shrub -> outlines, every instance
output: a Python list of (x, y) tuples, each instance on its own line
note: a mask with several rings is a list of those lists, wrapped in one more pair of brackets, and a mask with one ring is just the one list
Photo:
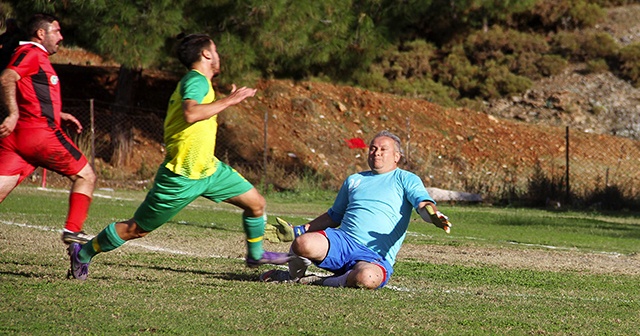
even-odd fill
[(423, 40), (416, 40), (392, 47), (382, 52), (378, 59), (374, 63), (371, 67), (376, 66), (374, 70), (380, 72), (385, 77), (390, 80), (398, 80), (415, 77), (420, 78), (429, 78), (432, 76), (431, 59), (435, 53), (436, 47), (429, 43)]
[(522, 93), (529, 89), (532, 85), (532, 81), (528, 78), (511, 73), (506, 66), (497, 64), (494, 62), (488, 62), (485, 66), (483, 73), (485, 80), (481, 82), (479, 88), (482, 96), (487, 99), (498, 98), (503, 95), (510, 95), (518, 93)]
[(469, 56), (470, 60), (475, 64), (482, 64), (486, 61), (492, 59), (502, 63), (503, 59), (506, 55), (519, 55), (524, 53), (539, 54), (543, 54), (549, 52), (549, 46), (543, 37), (539, 35), (523, 33), (510, 29), (505, 30), (498, 26), (493, 26), (488, 32), (478, 31), (470, 35), (466, 40), (464, 45), (466, 52)]
[(562, 176), (553, 176), (549, 177), (542, 168), (539, 162), (534, 166), (534, 170), (532, 176), (528, 180), (527, 190), (524, 196), (525, 202), (532, 206), (546, 206), (551, 196), (556, 197), (559, 195), (563, 195), (566, 189), (565, 188), (564, 180)]
[(605, 18), (606, 13), (598, 4), (590, 3), (584, 0), (578, 0), (569, 8), (568, 13), (573, 20), (575, 24), (578, 28), (591, 27), (600, 22)]
[(485, 105), (483, 101), (480, 99), (476, 99), (462, 98), (457, 102), (459, 106), (475, 111), (481, 111), (485, 109)]
[(586, 66), (586, 71), (589, 73), (601, 73), (605, 72), (609, 70), (609, 67), (605, 59), (595, 59), (587, 61)]
[(561, 31), (554, 35), (551, 40), (551, 44), (553, 52), (561, 55), (573, 61), (586, 61), (596, 59), (614, 58), (617, 54), (619, 49), (618, 45), (613, 37), (606, 33), (593, 31), (584, 33), (582, 32), (571, 32)]
[(564, 31), (560, 31), (556, 34), (552, 35), (551, 40), (552, 53), (556, 54), (560, 54), (565, 58), (569, 58), (574, 61), (574, 56), (580, 53), (581, 44), (576, 33)]
[(539, 22), (544, 27), (549, 30), (571, 29), (580, 28), (591, 27), (604, 18), (606, 13), (599, 5), (587, 0), (563, 0), (559, 1), (538, 1), (531, 12), (532, 20)]
[(625, 198), (621, 189), (617, 186), (607, 186), (603, 189), (599, 189), (594, 191), (589, 195), (586, 198), (585, 202), (587, 206), (593, 207), (605, 210), (620, 210), (625, 208), (629, 203), (629, 199)]
[(640, 43), (635, 43), (624, 47), (620, 50), (619, 57), (620, 68), (622, 76), (630, 80), (632, 84), (636, 87), (640, 87)]
[(431, 78), (420, 79), (413, 78), (415, 79), (404, 79), (391, 82), (390, 93), (422, 99), (432, 102), (445, 107), (452, 107), (456, 105), (455, 102), (459, 95), (458, 91), (452, 88), (433, 81)]
[(505, 83), (509, 84), (506, 89), (499, 90), (512, 92), (513, 83), (523, 83), (521, 76), (527, 77), (531, 79), (539, 79), (543, 74), (538, 66), (541, 57), (550, 51), (550, 47), (546, 41), (541, 35), (523, 33), (510, 29), (504, 30), (500, 27), (495, 26), (486, 33), (479, 31), (469, 36), (464, 45), (466, 52), (472, 64), (475, 64), (484, 68), (489, 61), (493, 61), (493, 63), (506, 66), (512, 74), (504, 77), (510, 77)]
[(384, 92), (388, 90), (391, 85), (390, 81), (384, 76), (384, 72), (381, 65), (376, 63), (369, 67), (368, 71), (359, 71), (355, 73), (353, 79), (356, 84), (362, 87), (377, 91)]
[(480, 68), (472, 64), (466, 56), (462, 45), (457, 45), (452, 48), (450, 53), (444, 58), (437, 70), (437, 77), (441, 83), (452, 86), (454, 88), (459, 91), (462, 96), (473, 96), (477, 93), (478, 81), (478, 75), (480, 72)]
[(581, 45), (582, 54), (585, 60), (589, 60), (603, 58), (609, 58), (617, 55), (619, 47), (613, 37), (607, 33), (599, 32), (591, 32), (582, 36)]
[(403, 76), (407, 78), (417, 77), (422, 78), (431, 77), (432, 73), (430, 62), (436, 49), (434, 45), (423, 40), (419, 39), (402, 44), (397, 53), (394, 53), (394, 58), (390, 60), (390, 63), (400, 65), (401, 68), (404, 69)]
[(560, 74), (566, 67), (568, 62), (562, 56), (558, 55), (543, 55), (538, 60), (536, 65), (538, 69), (543, 76), (551, 76)]
[(534, 52), (523, 52), (516, 55), (512, 55), (506, 58), (508, 67), (513, 73), (527, 77), (533, 79), (539, 79), (543, 76), (539, 70), (537, 65), (542, 55)]
[(593, 0), (591, 1), (601, 6), (606, 8), (609, 7), (615, 7), (627, 5), (634, 3), (634, 2), (638, 0)]
[(500, 83), (500, 90), (503, 95), (511, 95), (525, 92), (532, 87), (532, 82), (529, 78), (521, 76), (511, 73), (507, 73)]
[(538, 21), (546, 29), (552, 30), (561, 25), (566, 25), (566, 14), (571, 5), (568, 1), (538, 1), (531, 12), (531, 21)]

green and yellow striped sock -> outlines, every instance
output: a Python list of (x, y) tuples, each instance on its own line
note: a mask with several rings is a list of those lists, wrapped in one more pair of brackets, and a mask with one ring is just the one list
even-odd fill
[(248, 256), (253, 259), (257, 260), (261, 259), (264, 252), (263, 247), (263, 239), (265, 227), (265, 219), (263, 216), (259, 217), (247, 217), (243, 215), (243, 228), (245, 232), (247, 240), (247, 246)]
[(90, 241), (83, 245), (82, 249), (79, 251), (78, 256), (79, 261), (83, 263), (88, 263), (93, 257), (99, 253), (111, 251), (123, 245), (126, 241), (120, 238), (116, 231), (114, 222), (109, 225)]

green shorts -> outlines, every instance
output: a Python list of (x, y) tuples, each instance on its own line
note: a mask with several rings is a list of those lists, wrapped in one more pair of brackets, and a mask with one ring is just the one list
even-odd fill
[(156, 174), (153, 187), (148, 193), (144, 201), (138, 208), (134, 215), (134, 219), (138, 226), (148, 232), (153, 231), (171, 219), (181, 210), (200, 196), (207, 198), (217, 203), (245, 193), (252, 189), (253, 185), (235, 170), (223, 162), (219, 162), (214, 174), (206, 178), (194, 180), (174, 173), (162, 165)]

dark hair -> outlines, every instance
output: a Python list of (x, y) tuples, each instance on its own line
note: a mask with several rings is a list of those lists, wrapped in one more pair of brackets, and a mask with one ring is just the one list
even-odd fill
[(58, 18), (50, 14), (40, 13), (32, 16), (27, 25), (27, 32), (30, 37), (36, 37), (38, 29), (43, 29), (47, 30), (51, 24), (55, 21), (59, 21)]
[[(178, 59), (185, 67), (190, 68), (196, 62), (200, 59), (200, 53), (211, 46), (212, 40), (208, 35), (204, 34), (190, 34), (181, 38), (180, 42), (177, 49), (177, 55)], [(178, 38), (182, 37), (179, 34)]]
[(399, 137), (387, 130), (383, 130), (376, 134), (371, 141), (370, 144), (376, 139), (380, 137), (386, 137), (391, 138), (394, 142), (396, 151), (400, 153), (400, 155), (404, 156), (404, 152), (402, 148), (401, 142)]

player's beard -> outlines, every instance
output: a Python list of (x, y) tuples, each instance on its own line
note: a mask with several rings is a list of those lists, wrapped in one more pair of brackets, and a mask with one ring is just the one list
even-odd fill
[(58, 52), (57, 51), (59, 47), (59, 41), (58, 43), (52, 44), (48, 43), (44, 43), (42, 44), (47, 51), (49, 55), (53, 55)]
[(213, 75), (212, 76), (213, 78), (217, 77), (220, 73), (220, 65), (213, 65), (212, 63), (212, 67), (211, 65)]

